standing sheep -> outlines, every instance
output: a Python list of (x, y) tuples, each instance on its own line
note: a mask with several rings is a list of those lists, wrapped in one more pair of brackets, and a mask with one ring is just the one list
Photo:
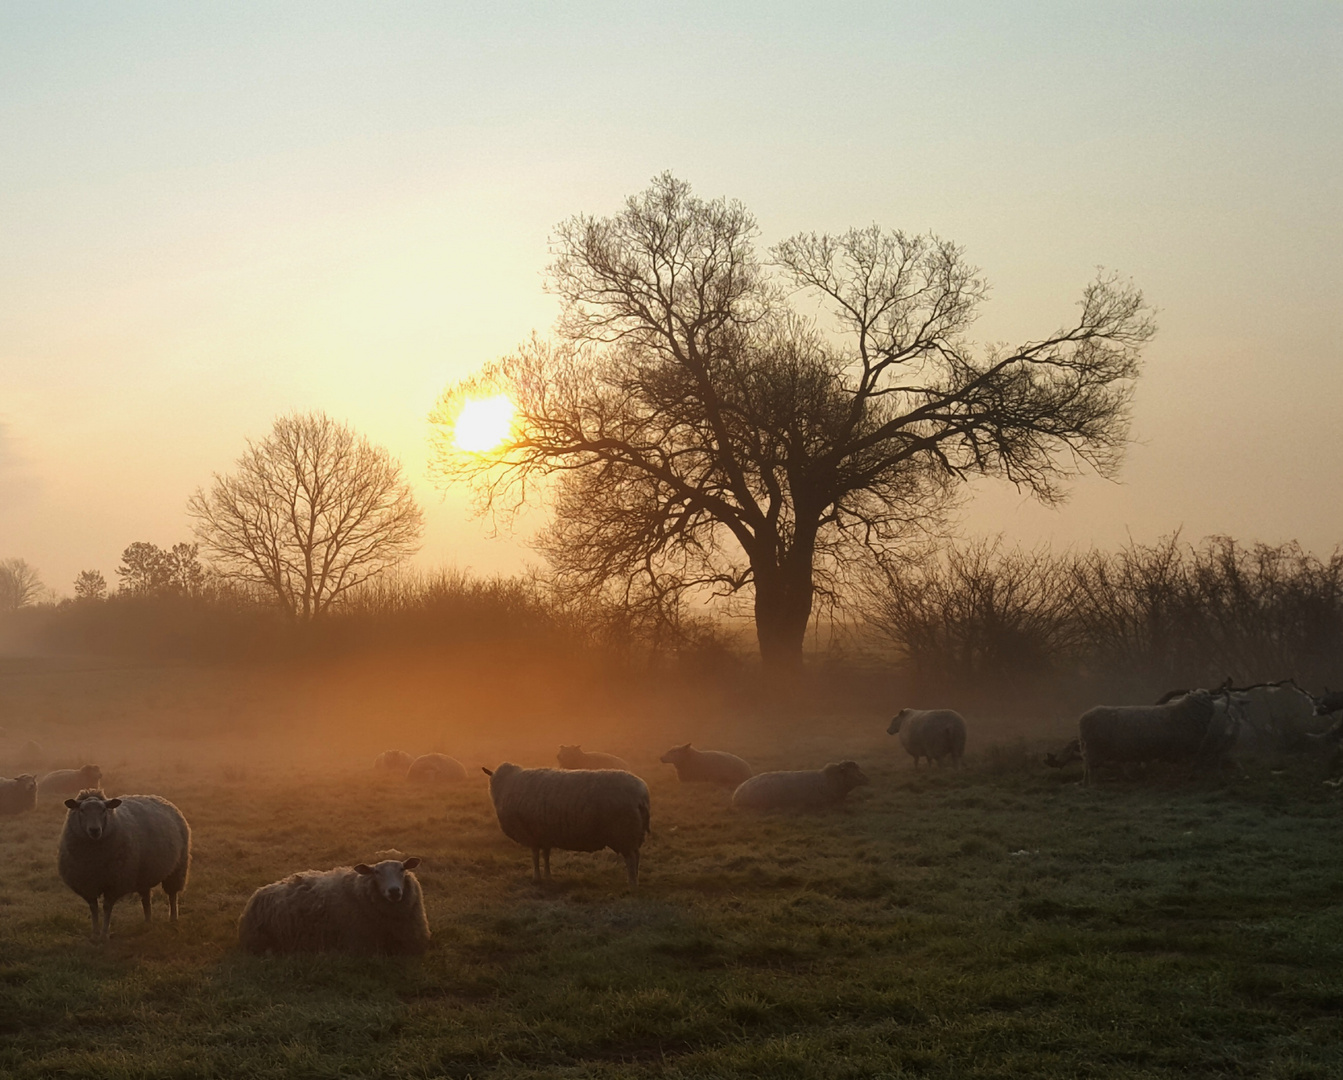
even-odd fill
[(557, 754), (557, 761), (562, 769), (571, 770), (610, 770), (629, 771), (629, 766), (623, 759), (615, 755), (598, 752), (584, 752), (579, 745), (561, 745)]
[[(160, 883), (169, 900), (171, 923), (178, 919), (178, 895), (185, 887), (190, 863), (191, 833), (185, 818), (173, 804), (156, 795), (131, 795), (107, 800), (100, 790), (86, 790), (65, 802), (68, 811), (59, 846), (58, 869), (62, 880), (89, 904), (95, 938), (108, 936), (113, 905), (122, 896), (139, 893), (147, 923), (151, 917), (150, 899), (152, 889)], [(103, 922), (99, 933), (98, 897), (103, 897)]]
[(501, 829), (510, 839), (531, 848), (535, 882), (542, 882), (540, 866), (544, 857), (545, 877), (549, 880), (551, 849), (591, 852), (609, 847), (624, 858), (630, 887), (637, 886), (641, 844), (650, 830), (650, 796), (645, 781), (625, 771), (526, 769), (506, 761), (495, 770), (483, 769), (490, 778), (490, 794)]
[(1194, 764), (1220, 759), (1232, 748), (1240, 723), (1240, 709), (1224, 696), (1215, 699), (1208, 690), (1197, 689), (1160, 706), (1098, 706), (1084, 713), (1078, 720), (1078, 748), (1084, 765), (1083, 784), (1090, 784), (1096, 768), (1103, 765), (1139, 763), (1158, 761)]
[(752, 767), (740, 757), (723, 751), (703, 751), (694, 749), (690, 743), (670, 749), (660, 757), (660, 762), (674, 764), (681, 782), (704, 782), (728, 787), (734, 789), (753, 775)]
[(956, 765), (961, 765), (966, 741), (966, 727), (964, 719), (958, 712), (948, 709), (922, 710), (904, 707), (890, 722), (887, 734), (898, 734), (901, 744), (912, 757), (917, 769), (922, 756), (941, 766), (944, 758), (949, 756)]
[(374, 769), (377, 771), (393, 773), (404, 777), (413, 762), (412, 756), (401, 750), (388, 750), (379, 754), (374, 760)]
[(430, 937), (420, 884), (412, 871), (422, 860), (391, 858), (370, 865), (362, 863), (323, 871), (305, 871), (257, 889), (248, 901), (237, 926), (241, 948), (256, 954), (332, 951), (418, 956), (427, 950)]
[(734, 806), (755, 809), (815, 809), (840, 805), (854, 788), (871, 783), (855, 761), (847, 761), (827, 764), (822, 770), (782, 771), (761, 773), (747, 780), (735, 790), (732, 800)]
[(11, 779), (0, 778), (0, 815), (16, 815), (34, 808), (36, 804), (37, 781), (33, 774), (23, 774)]
[(63, 769), (45, 773), (38, 782), (38, 793), (43, 796), (64, 795), (72, 795), (81, 791), (101, 788), (102, 772), (97, 764), (87, 764), (78, 769)]
[(465, 768), (458, 760), (439, 753), (432, 753), (417, 757), (406, 772), (406, 779), (413, 782), (442, 783), (466, 781), (467, 775)]

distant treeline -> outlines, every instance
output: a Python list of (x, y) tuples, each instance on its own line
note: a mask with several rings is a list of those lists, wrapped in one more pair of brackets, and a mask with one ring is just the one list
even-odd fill
[(989, 540), (948, 548), (921, 562), (884, 575), (867, 589), (865, 609), (877, 636), (905, 668), (916, 686), (932, 698), (961, 691), (1040, 697), (1065, 686), (1093, 699), (1140, 700), (1171, 688), (1217, 685), (1229, 676), (1238, 685), (1292, 677), (1308, 687), (1343, 684), (1343, 550), (1322, 559), (1293, 544), (1244, 546), (1227, 537), (1211, 537), (1194, 546), (1176, 535), (1149, 545), (1133, 543), (1116, 552), (1025, 550)]

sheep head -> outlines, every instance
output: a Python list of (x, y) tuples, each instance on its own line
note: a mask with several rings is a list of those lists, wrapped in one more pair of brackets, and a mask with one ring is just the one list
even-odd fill
[(101, 794), (86, 794), (77, 799), (66, 799), (65, 804), (73, 813), (76, 820), (76, 829), (90, 840), (99, 840), (109, 833), (113, 824), (113, 813), (121, 804), (121, 800), (116, 798), (108, 800), (103, 799)]
[(388, 903), (400, 903), (408, 894), (405, 883), (405, 874), (420, 865), (420, 858), (411, 858), (404, 861), (392, 859), (384, 860), (372, 866), (363, 863), (357, 864), (353, 868), (359, 875), (371, 877), (376, 891)]

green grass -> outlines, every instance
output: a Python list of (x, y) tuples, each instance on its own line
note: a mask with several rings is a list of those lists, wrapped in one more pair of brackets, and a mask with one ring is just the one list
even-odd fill
[[(177, 802), (194, 826), (195, 859), (178, 926), (168, 926), (162, 896), (147, 927), (133, 898), (118, 905), (108, 945), (89, 943), (86, 906), (58, 880), (54, 855), (64, 812), (52, 803), (0, 825), (0, 1076), (11, 1077), (809, 1077), (1331, 1077), (1343, 1075), (1343, 867), (1338, 794), (1303, 772), (1185, 783), (1172, 771), (1086, 789), (1010, 750), (982, 751), (963, 772), (919, 773), (872, 719), (832, 724), (804, 740), (741, 734), (728, 741), (767, 768), (826, 759), (848, 744), (874, 780), (842, 811), (801, 816), (736, 814), (722, 792), (679, 784), (655, 754), (673, 741), (661, 732), (602, 747), (629, 756), (652, 787), (654, 828), (638, 893), (627, 892), (616, 856), (556, 853), (552, 887), (531, 884), (529, 854), (498, 833), (484, 780), (433, 792), (374, 779), (360, 760), (296, 770), (279, 761), (239, 766), (193, 756), (143, 765), (107, 758), (108, 791), (157, 791)], [(350, 863), (391, 845), (419, 856), (434, 944), (423, 960), (245, 957), (235, 948), (235, 920), (252, 889), (296, 869)]]

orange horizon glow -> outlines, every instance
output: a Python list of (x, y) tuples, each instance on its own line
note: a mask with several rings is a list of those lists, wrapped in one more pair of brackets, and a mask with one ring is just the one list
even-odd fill
[(504, 393), (487, 398), (469, 399), (463, 404), (454, 426), (454, 442), (458, 449), (473, 453), (486, 453), (500, 447), (510, 435), (516, 410), (511, 400)]

